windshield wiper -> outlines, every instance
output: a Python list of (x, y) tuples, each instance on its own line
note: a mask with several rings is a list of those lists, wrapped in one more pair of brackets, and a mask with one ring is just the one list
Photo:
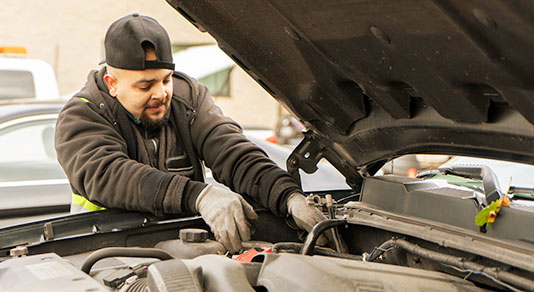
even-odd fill
[(512, 198), (516, 199), (533, 200), (534, 200), (534, 188), (522, 187), (510, 186), (508, 193), (513, 195), (514, 197)]
[(509, 193), (521, 193), (534, 194), (534, 188), (526, 187), (510, 186), (509, 191)]
[(485, 202), (483, 202), (485, 206), (489, 205), (490, 203), (503, 197), (504, 195), (500, 188), (496, 175), (490, 167), (484, 165), (476, 166), (451, 165), (449, 166), (444, 166), (437, 168), (441, 173), (446, 175), (449, 174), (468, 178), (482, 180), (483, 191), (484, 191)]

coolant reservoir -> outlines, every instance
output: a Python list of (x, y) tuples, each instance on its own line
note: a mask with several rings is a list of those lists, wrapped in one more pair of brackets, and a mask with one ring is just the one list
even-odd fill
[(159, 242), (155, 247), (166, 251), (177, 259), (192, 259), (198, 256), (208, 254), (222, 254), (226, 253), (226, 250), (222, 244), (216, 241), (208, 239), (208, 231), (201, 229), (190, 228), (186, 229), (181, 229), (179, 233), (180, 239)]

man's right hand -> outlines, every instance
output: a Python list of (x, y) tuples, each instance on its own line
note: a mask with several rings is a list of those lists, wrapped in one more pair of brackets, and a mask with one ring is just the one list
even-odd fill
[(259, 217), (254, 211), (252, 206), (246, 202), (242, 196), (229, 190), (209, 185), (202, 190), (195, 203), (196, 208), (203, 218), (214, 234), (216, 240), (223, 244), (226, 249), (231, 253), (235, 253), (241, 249), (241, 241), (250, 240), (250, 226), (247, 220), (255, 220)]
[[(296, 192), (289, 196), (287, 201), (288, 211), (292, 216), (297, 226), (306, 231), (310, 232), (315, 225), (327, 219), (325, 215), (318, 209), (316, 207), (308, 205), (304, 195), (298, 192)], [(336, 245), (333, 240), (332, 230), (327, 230), (321, 235), (317, 241), (317, 244), (322, 246), (328, 244), (329, 242), (332, 247)]]

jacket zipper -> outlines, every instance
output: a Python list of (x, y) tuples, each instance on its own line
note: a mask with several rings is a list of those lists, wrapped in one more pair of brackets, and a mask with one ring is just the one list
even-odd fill
[[(156, 167), (157, 167), (158, 163), (158, 157), (157, 153), (158, 147), (156, 142), (155, 139), (150, 139), (150, 140), (154, 146), (154, 150), (153, 153), (150, 152), (146, 144), (143, 142), (142, 144), (144, 145), (149, 157), (149, 159), (151, 166)], [(144, 136), (144, 140), (148, 140), (148, 133), (146, 129), (147, 128), (143, 128)]]
[(156, 142), (155, 139), (151, 139), (152, 142), (154, 146), (154, 153), (155, 157), (157, 155), (158, 147)]
[(194, 122), (196, 118), (196, 110), (194, 109), (192, 109), (192, 112), (190, 121), (190, 125), (192, 125)]

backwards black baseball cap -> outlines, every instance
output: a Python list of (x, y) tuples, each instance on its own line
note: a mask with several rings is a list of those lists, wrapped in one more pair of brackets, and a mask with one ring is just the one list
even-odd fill
[[(174, 70), (175, 66), (173, 62), (170, 39), (165, 29), (153, 18), (135, 13), (121, 18), (112, 23), (107, 32), (105, 38), (105, 59), (100, 63), (106, 63), (111, 66), (117, 68), (131, 70), (160, 69), (169, 69)], [(154, 61), (149, 61), (145, 60), (145, 51), (144, 46), (154, 47), (157, 59)]]

